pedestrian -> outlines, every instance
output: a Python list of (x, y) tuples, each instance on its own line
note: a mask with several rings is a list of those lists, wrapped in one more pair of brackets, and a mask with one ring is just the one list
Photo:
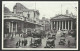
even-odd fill
[(19, 47), (21, 43), (21, 42), (19, 38)]
[(68, 40), (68, 47), (70, 47), (70, 40)]
[(24, 45), (24, 41), (22, 39), (22, 47)]
[(22, 38), (22, 33), (21, 36)]
[(55, 47), (55, 40), (53, 40), (52, 43), (52, 47)]
[(32, 44), (32, 37), (30, 43)]
[(26, 43), (24, 39), (24, 46), (26, 46)]
[(16, 44), (16, 49), (18, 46), (18, 41)]
[(27, 40), (25, 40), (25, 45), (27, 45)]

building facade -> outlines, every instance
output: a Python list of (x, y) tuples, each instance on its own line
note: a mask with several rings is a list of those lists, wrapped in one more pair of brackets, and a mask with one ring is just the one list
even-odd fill
[(13, 34), (11, 35), (15, 34), (24, 33), (25, 32), (26, 34), (28, 29), (29, 29), (33, 30), (32, 29), (43, 27), (42, 26), (39, 21), (39, 14), (40, 14), (38, 10), (29, 9), (24, 6), (20, 3), (16, 3), (16, 4), (13, 8), (13, 12), (12, 12), (6, 7), (4, 7), (4, 34)]
[(76, 29), (76, 16), (68, 14), (68, 12), (67, 10), (65, 15), (60, 14), (62, 15), (58, 15), (50, 19), (51, 23), (51, 30), (55, 30), (53, 29), (57, 30), (61, 30), (65, 29), (68, 30), (72, 30)]
[(42, 18), (41, 22), (42, 20), (43, 30), (47, 32), (48, 31), (50, 31), (50, 20), (44, 17), (42, 17)]

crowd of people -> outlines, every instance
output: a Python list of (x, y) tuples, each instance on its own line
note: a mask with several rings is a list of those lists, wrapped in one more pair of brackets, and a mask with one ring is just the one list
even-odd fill
[(24, 46), (27, 46), (27, 39), (22, 40), (18, 39), (20, 40), (16, 42), (16, 48)]

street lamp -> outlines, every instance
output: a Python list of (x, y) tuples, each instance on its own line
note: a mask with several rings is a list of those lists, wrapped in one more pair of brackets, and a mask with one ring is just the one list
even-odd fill
[(24, 31), (23, 36), (25, 40), (26, 28), (26, 17), (24, 16), (23, 15), (24, 19)]

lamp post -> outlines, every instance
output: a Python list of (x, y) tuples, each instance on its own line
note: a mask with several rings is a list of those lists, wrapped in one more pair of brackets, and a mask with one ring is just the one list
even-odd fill
[(26, 17), (24, 17), (24, 33), (26, 33)]
[(26, 28), (26, 17), (24, 15), (24, 31), (23, 36), (25, 40)]

